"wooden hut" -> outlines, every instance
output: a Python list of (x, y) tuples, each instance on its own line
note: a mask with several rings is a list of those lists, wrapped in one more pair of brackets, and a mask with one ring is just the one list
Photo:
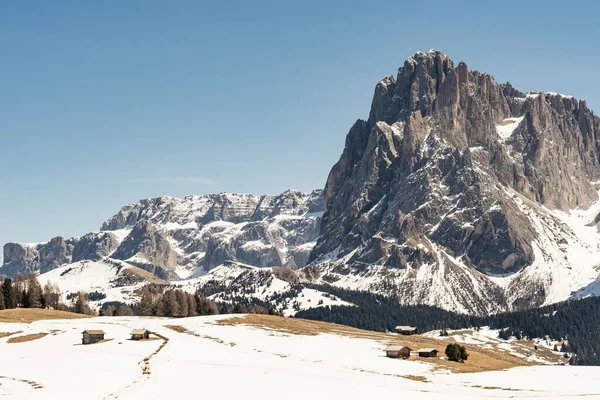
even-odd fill
[(386, 356), (392, 358), (409, 358), (411, 353), (412, 349), (406, 346), (396, 345), (390, 345), (392, 346), (388, 346), (385, 350), (386, 352)]
[(408, 326), (396, 326), (395, 330), (396, 330), (397, 333), (404, 335), (411, 335), (418, 334), (418, 331), (416, 327)]
[(146, 329), (134, 329), (131, 333), (131, 340), (136, 340), (149, 339), (149, 336), (150, 332)]
[(437, 357), (438, 352), (436, 349), (430, 348), (422, 348), (417, 351), (419, 357)]
[(82, 338), (82, 344), (84, 345), (89, 344), (93, 344), (101, 341), (105, 339), (104, 338), (105, 332), (101, 330), (86, 330), (82, 332), (83, 337)]

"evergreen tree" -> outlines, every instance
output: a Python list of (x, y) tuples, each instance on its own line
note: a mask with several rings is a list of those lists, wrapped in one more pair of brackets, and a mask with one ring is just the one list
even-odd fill
[(5, 308), (3, 292), (1, 285), (0, 286), (0, 310), (4, 310)]
[(469, 355), (466, 350), (465, 347), (456, 343), (448, 344), (445, 350), (445, 354), (450, 361), (462, 361), (467, 360)]
[(4, 305), (5, 309), (14, 309), (17, 305), (17, 301), (16, 296), (13, 289), (12, 282), (11, 278), (6, 278), (3, 283), (2, 288), (4, 300)]

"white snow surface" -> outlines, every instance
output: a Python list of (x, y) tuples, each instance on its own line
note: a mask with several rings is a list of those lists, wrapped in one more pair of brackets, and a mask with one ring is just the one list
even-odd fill
[[(431, 365), (414, 360), (389, 359), (384, 356), (385, 343), (369, 339), (323, 334), (313, 336), (284, 333), (241, 325), (216, 325), (217, 321), (231, 316), (213, 316), (173, 320), (141, 317), (101, 317), (90, 319), (41, 321), (28, 324), (0, 323), (0, 331), (23, 331), (19, 335), (42, 332), (50, 334), (38, 340), (9, 344), (5, 338), (0, 339), (2, 358), (0, 365), (0, 397), (20, 399), (155, 399), (200, 397), (230, 399), (368, 399), (372, 398), (445, 399), (487, 399), (518, 398), (557, 399), (600, 399), (600, 367), (547, 366), (514, 368), (510, 370), (480, 373), (456, 374), (433, 370)], [(162, 339), (139, 342), (128, 340), (131, 329), (144, 327), (168, 339), (165, 345)], [(81, 345), (81, 332), (86, 329), (105, 330), (108, 341), (90, 345)], [(165, 328), (168, 323), (183, 326), (188, 332), (181, 333)], [(420, 382), (402, 377), (407, 375), (422, 376), (429, 382)]]
[(516, 118), (508, 118), (504, 120), (500, 124), (496, 125), (496, 130), (499, 136), (504, 140), (508, 139), (523, 120), (524, 116)]
[(88, 261), (83, 261), (65, 265), (38, 276), (38, 280), (42, 286), (49, 282), (58, 285), (63, 295), (63, 302), (69, 303), (67, 296), (71, 293), (75, 293), (82, 291), (87, 293), (96, 291), (106, 294), (106, 298), (100, 301), (90, 302), (91, 307), (96, 307), (100, 305), (104, 302), (117, 301), (128, 303), (134, 302), (138, 300), (138, 296), (132, 293), (145, 284), (142, 282), (129, 286), (118, 286), (112, 282), (120, 276), (123, 271), (112, 265), (100, 262)]

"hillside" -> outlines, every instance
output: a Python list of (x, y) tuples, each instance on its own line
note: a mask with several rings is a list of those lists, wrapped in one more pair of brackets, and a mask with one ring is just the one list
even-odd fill
[[(3, 361), (0, 365), (0, 395), (26, 399), (69, 398), (125, 398), (132, 399), (163, 398), (178, 393), (201, 393), (205, 396), (217, 396), (271, 399), (280, 399), (283, 392), (291, 399), (320, 398), (326, 393), (350, 399), (364, 399), (376, 392), (380, 396), (392, 398), (399, 393), (414, 399), (513, 398), (538, 397), (552, 399), (597, 395), (599, 380), (598, 368), (583, 368), (564, 366), (540, 366), (509, 353), (469, 345), (472, 359), (461, 365), (443, 360), (404, 360), (385, 358), (383, 350), (389, 342), (444, 347), (444, 342), (424, 336), (407, 338), (394, 334), (374, 333), (331, 324), (276, 317), (239, 315), (174, 319), (127, 317), (100, 317), (88, 319), (39, 321), (28, 324), (0, 323), (0, 331), (20, 332), (0, 339)], [(81, 345), (81, 332), (86, 329), (100, 329), (106, 332), (106, 341), (88, 346)], [(156, 332), (149, 340), (139, 342), (128, 340), (130, 331), (141, 326)], [(9, 337), (45, 334), (23, 342), (8, 343)], [(55, 360), (61, 360), (61, 368), (47, 368)], [(576, 379), (577, 385), (563, 384)]]

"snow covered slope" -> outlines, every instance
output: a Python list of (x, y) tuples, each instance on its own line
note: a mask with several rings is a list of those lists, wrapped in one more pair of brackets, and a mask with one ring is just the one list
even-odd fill
[[(338, 398), (351, 399), (385, 398), (436, 399), (468, 399), (537, 398), (552, 399), (599, 398), (600, 367), (542, 366), (520, 367), (502, 371), (457, 374), (436, 368), (436, 363), (385, 358), (383, 351), (388, 341), (361, 335), (353, 336), (333, 332), (309, 335), (274, 330), (267, 327), (239, 325), (221, 325), (229, 315), (172, 320), (156, 318), (126, 317), (104, 317), (88, 319), (41, 321), (26, 324), (0, 323), (0, 331), (19, 333), (0, 339), (0, 349), (3, 361), (0, 365), (0, 397), (26, 399), (158, 399), (188, 397), (194, 394), (203, 397), (257, 399), (308, 399)], [(91, 345), (81, 345), (81, 332), (87, 329), (100, 329), (106, 332), (107, 341)], [(130, 330), (143, 327), (157, 333), (146, 341), (129, 341)], [(9, 344), (8, 339), (37, 333), (47, 333), (41, 339)], [(389, 334), (390, 340), (399, 340), (397, 335)], [(169, 329), (167, 325), (177, 325), (177, 330)], [(439, 360), (440, 365), (446, 365), (447, 361)]]
[(168, 284), (169, 282), (160, 279), (147, 272), (127, 263), (110, 260), (96, 261), (84, 261), (68, 264), (38, 276), (39, 282), (43, 285), (50, 283), (58, 285), (63, 295), (63, 302), (69, 303), (68, 297), (80, 291), (87, 293), (96, 292), (106, 295), (105, 299), (89, 302), (94, 309), (106, 302), (116, 301), (127, 303), (135, 303), (140, 297), (134, 292), (144, 285), (149, 283)]
[(4, 262), (0, 270), (0, 275), (15, 276), (29, 271), (44, 273), (65, 264), (86, 260), (97, 261), (107, 258), (124, 261), (167, 279), (180, 279), (203, 273), (227, 261), (236, 261), (260, 267), (282, 266), (297, 268), (305, 266), (319, 233), (319, 227), (323, 211), (322, 190), (316, 190), (310, 193), (290, 190), (276, 196), (267, 195), (263, 196), (223, 193), (213, 195), (189, 196), (182, 199), (167, 197), (141, 200), (137, 203), (124, 206), (118, 213), (103, 224), (100, 232), (89, 233), (80, 238), (65, 239), (57, 236), (48, 242), (36, 245), (9, 243), (4, 246)]

